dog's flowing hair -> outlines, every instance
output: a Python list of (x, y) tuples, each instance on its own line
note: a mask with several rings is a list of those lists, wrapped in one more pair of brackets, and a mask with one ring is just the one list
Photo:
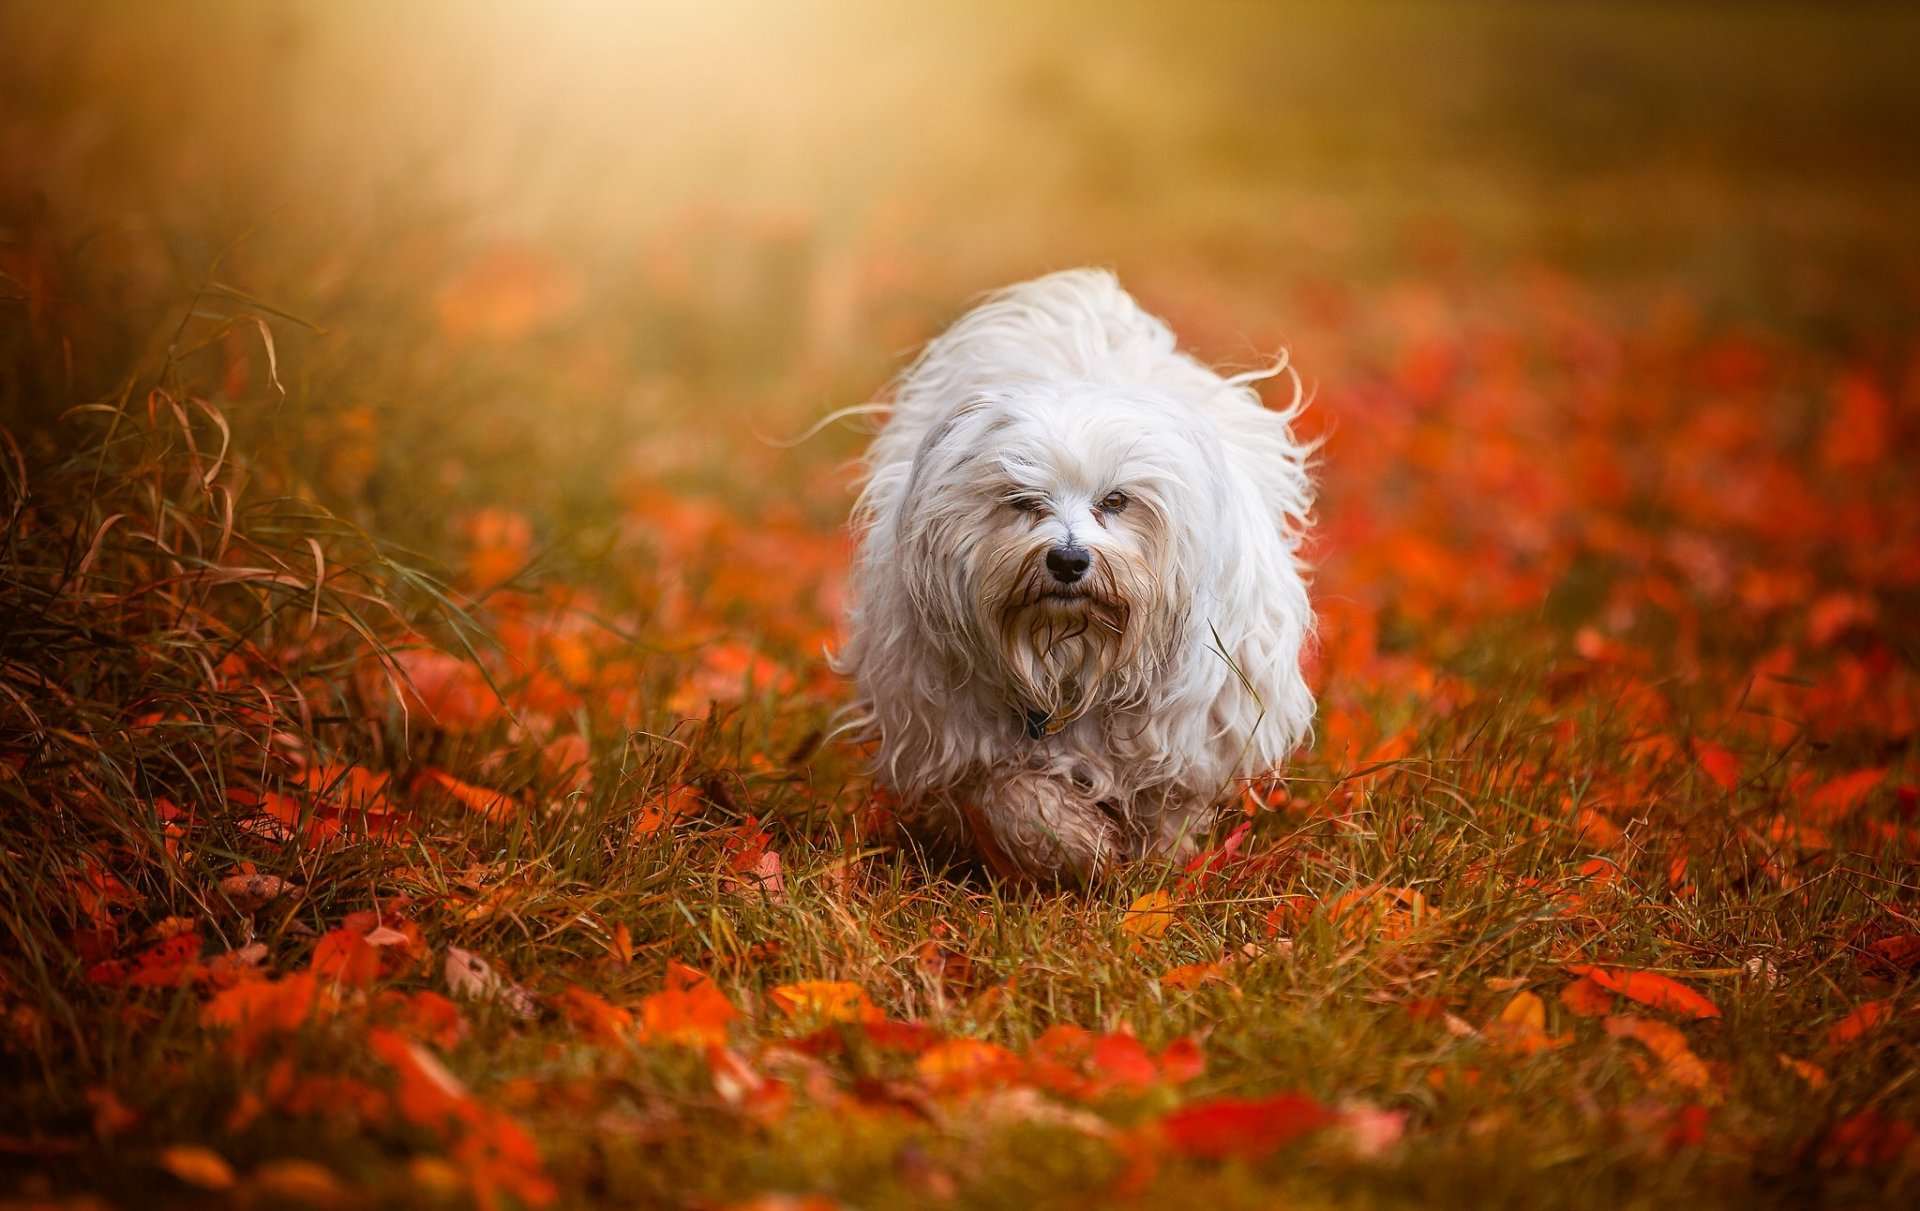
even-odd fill
[[(853, 718), (877, 747), (876, 774), (898, 794), (908, 823), (925, 842), (974, 851), (1004, 878), (1085, 882), (1125, 857), (1186, 851), (1211, 823), (1215, 806), (1238, 780), (1277, 770), (1307, 734), (1314, 705), (1300, 666), (1313, 621), (1297, 550), (1311, 504), (1307, 448), (1291, 432), (1303, 395), (1287, 366), (1226, 378), (1179, 351), (1167, 325), (1143, 311), (1108, 272), (1080, 270), (1049, 275), (993, 294), (931, 343), (897, 383), (886, 422), (870, 447), (855, 523), (859, 544), (845, 644), (835, 662), (857, 687)], [(1283, 372), (1294, 389), (1284, 410), (1267, 410), (1250, 383)]]

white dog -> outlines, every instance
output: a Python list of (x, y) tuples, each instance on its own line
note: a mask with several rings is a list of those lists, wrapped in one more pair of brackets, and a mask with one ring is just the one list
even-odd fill
[(847, 641), (836, 663), (857, 685), (856, 716), (878, 746), (876, 773), (899, 794), (907, 821), (925, 838), (974, 847), (994, 872), (1014, 880), (1086, 882), (1126, 856), (1184, 853), (1211, 824), (1215, 806), (1238, 780), (1276, 770), (1308, 733), (1314, 704), (1299, 663), (1313, 621), (1297, 549), (1311, 503), (1306, 448), (1290, 431), (1302, 403), (1298, 377), (1286, 411), (1267, 411), (1250, 384), (1286, 368), (1225, 378), (1178, 350), (1168, 326), (1144, 312), (1107, 271), (1079, 270), (1048, 275), (993, 295), (931, 343), (898, 383), (886, 423), (872, 444), (855, 521), (860, 543)]

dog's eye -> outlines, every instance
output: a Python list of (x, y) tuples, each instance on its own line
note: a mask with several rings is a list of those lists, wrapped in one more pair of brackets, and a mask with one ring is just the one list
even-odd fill
[(1130, 498), (1124, 493), (1116, 490), (1107, 494), (1100, 503), (1100, 507), (1104, 512), (1117, 513), (1125, 510), (1130, 502)]
[(1031, 496), (1013, 496), (1008, 498), (1006, 503), (1013, 509), (1022, 513), (1037, 513), (1042, 507), (1042, 503), (1039, 498)]

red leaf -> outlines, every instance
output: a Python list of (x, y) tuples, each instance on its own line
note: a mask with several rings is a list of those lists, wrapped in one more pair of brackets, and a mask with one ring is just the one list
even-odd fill
[(1867, 946), (1867, 953), (1876, 960), (1898, 971), (1908, 971), (1920, 965), (1920, 934), (1905, 934), (1883, 938)]
[(1884, 781), (1887, 771), (1883, 768), (1856, 771), (1833, 779), (1812, 792), (1802, 815), (1807, 822), (1816, 825), (1831, 825), (1851, 815), (1868, 793), (1876, 788)]
[(1294, 1092), (1256, 1099), (1225, 1097), (1187, 1105), (1164, 1116), (1159, 1126), (1172, 1149), (1191, 1157), (1219, 1160), (1230, 1158), (1255, 1159), (1265, 1156), (1297, 1138), (1335, 1121), (1334, 1113), (1316, 1101)]
[(1721, 1016), (1719, 1008), (1702, 995), (1672, 979), (1653, 973), (1580, 964), (1567, 964), (1563, 969), (1571, 974), (1588, 977), (1604, 988), (1620, 995), (1649, 1006), (1698, 1018), (1717, 1018)]
[(869, 1021), (860, 1022), (860, 1029), (873, 1046), (917, 1055), (938, 1044), (942, 1038), (941, 1034), (930, 1026), (917, 1022)]
[(87, 970), (87, 978), (94, 983), (123, 985), (129, 987), (160, 987), (175, 984), (184, 976), (200, 953), (202, 941), (197, 932), (175, 934), (127, 959), (111, 960), (95, 964)]
[(1127, 1089), (1146, 1089), (1157, 1083), (1160, 1075), (1158, 1066), (1138, 1039), (1128, 1034), (1112, 1034), (1097, 1039), (1093, 1044), (1089, 1058), (1089, 1065), (1094, 1075), (1103, 1078), (1109, 1086)]
[(1699, 741), (1694, 747), (1696, 759), (1710, 780), (1724, 791), (1733, 791), (1741, 780), (1741, 763), (1740, 758), (1723, 747)]
[(1174, 1083), (1186, 1083), (1204, 1074), (1206, 1063), (1204, 1054), (1198, 1042), (1191, 1035), (1174, 1040), (1162, 1051), (1158, 1059), (1163, 1078)]
[(1252, 821), (1247, 821), (1236, 826), (1217, 848), (1197, 855), (1185, 864), (1183, 889), (1195, 889), (1205, 884), (1238, 854), (1252, 829)]
[(1912, 1124), (1886, 1115), (1868, 1108), (1837, 1123), (1822, 1142), (1817, 1157), (1823, 1165), (1857, 1168), (1886, 1166), (1897, 1162), (1915, 1140), (1916, 1131)]

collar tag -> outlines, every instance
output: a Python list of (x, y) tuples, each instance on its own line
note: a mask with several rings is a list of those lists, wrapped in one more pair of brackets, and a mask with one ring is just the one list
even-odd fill
[(1022, 712), (1022, 721), (1025, 733), (1028, 739), (1037, 741), (1057, 733), (1065, 726), (1065, 720), (1055, 720), (1054, 715), (1035, 709), (1029, 709)]

